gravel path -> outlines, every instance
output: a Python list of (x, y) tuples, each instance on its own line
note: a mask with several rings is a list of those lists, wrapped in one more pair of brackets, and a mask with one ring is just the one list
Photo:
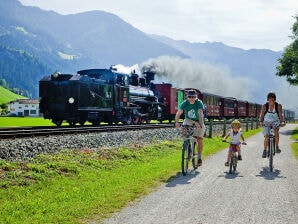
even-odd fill
[(115, 213), (112, 218), (103, 221), (107, 224), (118, 223), (129, 224), (151, 224), (186, 223), (190, 224), (239, 223), (269, 223), (273, 224), (282, 223), (293, 224), (298, 222), (298, 164), (290, 149), (290, 136), (291, 132), (297, 125), (289, 124), (281, 129), (280, 142), (281, 154), (277, 154), (274, 158), (275, 167), (272, 173), (268, 170), (268, 159), (261, 158), (263, 137), (261, 133), (247, 139), (248, 146), (242, 146), (242, 152), (243, 160), (239, 162), (237, 174), (227, 174), (228, 168), (224, 166), (227, 153), (227, 149), (203, 161), (203, 166), (198, 171), (186, 176), (179, 176), (172, 181), (160, 187), (148, 196), (133, 203), (133, 205), (125, 208), (119, 213)]

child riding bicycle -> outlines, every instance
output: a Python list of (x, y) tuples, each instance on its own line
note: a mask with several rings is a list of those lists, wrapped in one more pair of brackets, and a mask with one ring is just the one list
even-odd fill
[[(233, 147), (233, 145), (235, 145), (238, 155), (238, 160), (242, 160), (241, 152), (240, 148), (241, 144), (246, 144), (244, 137), (240, 129), (241, 129), (241, 125), (240, 121), (236, 119), (231, 124), (231, 130), (223, 139), (224, 143), (229, 136), (231, 139), (227, 159), (227, 163), (226, 161), (225, 166), (229, 166), (230, 156), (231, 158)], [(242, 139), (242, 143), (240, 142), (240, 138)]]

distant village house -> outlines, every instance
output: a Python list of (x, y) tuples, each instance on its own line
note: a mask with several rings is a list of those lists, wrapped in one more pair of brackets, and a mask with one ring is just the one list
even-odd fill
[(40, 116), (39, 113), (39, 100), (29, 99), (20, 99), (13, 101), (9, 102), (8, 106), (8, 110), (10, 115), (26, 117), (30, 116), (31, 117), (36, 117)]

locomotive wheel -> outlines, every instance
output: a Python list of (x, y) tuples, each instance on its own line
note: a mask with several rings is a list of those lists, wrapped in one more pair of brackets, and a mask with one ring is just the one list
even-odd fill
[(70, 127), (71, 126), (75, 126), (75, 123), (77, 122), (72, 121), (68, 121)]
[(86, 121), (84, 120), (82, 121), (79, 122), (79, 123), (82, 127), (84, 125)]
[(131, 125), (133, 122), (131, 115), (132, 114), (128, 114), (126, 118), (126, 119), (127, 120), (122, 123), (126, 125)]
[(53, 120), (54, 125), (55, 123), (59, 128), (61, 126), (62, 122), (62, 120)]
[(113, 123), (113, 121), (110, 117), (108, 120), (108, 125), (112, 125)]
[(140, 124), (141, 123), (141, 119), (138, 117), (134, 117), (133, 122), (131, 123), (138, 125), (136, 124)]
[(99, 126), (100, 124), (100, 122), (98, 121), (92, 121), (92, 125), (95, 126)]

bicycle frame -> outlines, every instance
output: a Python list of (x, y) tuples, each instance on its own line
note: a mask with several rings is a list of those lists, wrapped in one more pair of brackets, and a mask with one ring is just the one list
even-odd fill
[(232, 146), (232, 151), (229, 163), (229, 174), (230, 174), (236, 171), (237, 166), (238, 158), (236, 147), (237, 146), (236, 144), (232, 144), (230, 143), (231, 148)]
[(268, 152), (267, 156), (269, 157), (269, 167), (271, 173), (273, 170), (273, 157), (275, 154), (275, 141), (274, 128), (273, 130), (272, 126), (268, 126), (270, 127), (266, 127), (269, 129), (268, 146)]
[[(228, 143), (229, 143), (229, 151), (231, 146), (232, 147), (230, 159), (229, 157), (229, 174), (230, 174), (236, 171), (238, 162), (238, 155), (237, 148), (235, 148), (239, 145), (238, 144), (234, 144), (230, 142), (228, 142), (225, 140), (222, 141)], [(242, 142), (241, 145), (246, 145), (246, 143), (244, 142)], [(240, 145), (239, 146), (240, 148)]]
[(181, 127), (186, 130), (186, 135), (184, 138), (184, 140), (182, 148), (182, 163), (181, 161), (182, 174), (185, 176), (188, 172), (189, 171), (188, 166), (191, 159), (192, 161), (193, 168), (194, 170), (198, 168), (198, 145), (197, 138), (193, 136), (194, 131), (195, 127), (194, 125), (192, 126), (185, 125)]

